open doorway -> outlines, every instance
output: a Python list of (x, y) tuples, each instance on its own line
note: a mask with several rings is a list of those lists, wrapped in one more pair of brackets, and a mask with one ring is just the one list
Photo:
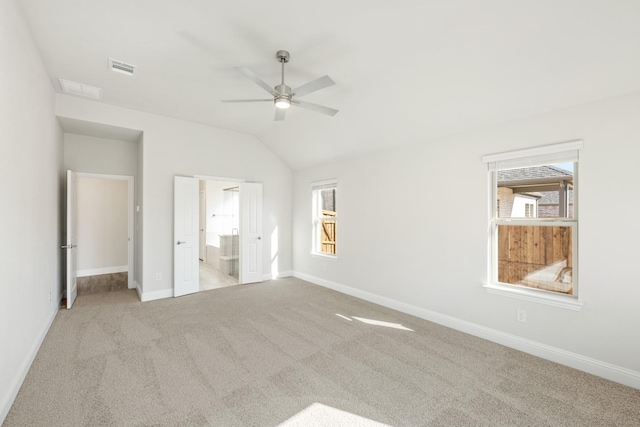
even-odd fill
[(239, 186), (237, 182), (233, 182), (209, 180), (199, 180), (199, 210), (200, 214), (199, 253), (199, 290), (202, 291), (236, 285), (239, 283), (240, 209)]
[[(237, 180), (219, 178), (174, 176), (174, 183), (174, 298), (200, 291), (200, 274), (199, 235), (204, 234), (206, 239), (208, 234), (215, 243), (217, 238), (218, 246), (214, 244), (205, 245), (204, 260), (228, 276), (238, 275), (236, 280), (241, 284), (257, 283), (263, 281), (262, 266), (262, 183), (253, 183)], [(200, 221), (199, 194), (200, 180), (211, 181), (230, 182), (231, 186), (222, 186), (217, 194), (222, 200), (218, 212), (210, 211), (208, 220), (212, 221), (219, 215), (222, 223), (218, 229), (212, 228), (203, 233), (199, 230)], [(224, 211), (225, 189), (226, 199), (230, 206)], [(228, 209), (237, 209), (238, 215), (233, 215)], [(217, 250), (217, 254), (206, 252)]]
[(76, 197), (77, 261), (75, 275), (77, 279), (77, 295), (134, 288), (135, 284), (133, 269), (133, 177), (84, 173), (76, 173)]

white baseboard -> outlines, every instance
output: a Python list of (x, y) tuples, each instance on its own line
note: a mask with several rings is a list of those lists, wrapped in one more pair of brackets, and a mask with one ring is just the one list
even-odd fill
[(24, 359), (10, 388), (10, 392), (0, 404), (0, 425), (2, 425), (17, 395), (36, 356), (43, 341), (47, 334), (54, 319), (59, 309), (57, 303), (56, 305), (36, 339), (36, 340), (28, 356)]
[(392, 299), (306, 274), (294, 271), (293, 276), (306, 281), (405, 313), (475, 336), (551, 361), (567, 366), (619, 383), (635, 388), (640, 390), (640, 372), (632, 370), (568, 351), (480, 325)]
[(141, 291), (140, 287), (138, 285), (136, 288), (138, 292), (141, 301), (144, 302), (173, 297), (174, 293), (173, 289), (159, 290), (161, 291), (145, 292)]
[(128, 265), (123, 266), (107, 267), (105, 268), (93, 269), (77, 270), (77, 277), (83, 277), (99, 275), (126, 272), (128, 271)]
[(269, 273), (263, 274), (263, 280), (270, 280), (284, 278), (293, 276), (293, 271), (291, 270), (286, 270), (288, 271), (283, 271), (273, 274), (275, 273)]

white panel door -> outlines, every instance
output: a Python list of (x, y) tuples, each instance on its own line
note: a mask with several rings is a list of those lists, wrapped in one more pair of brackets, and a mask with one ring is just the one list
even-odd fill
[(180, 177), (174, 177), (174, 297), (197, 292), (199, 288), (199, 265), (198, 261), (199, 239), (199, 203), (198, 180), (194, 178)]
[(61, 247), (66, 250), (66, 293), (67, 309), (71, 308), (77, 296), (77, 177), (75, 173), (69, 170), (67, 176), (66, 200), (67, 204), (66, 210), (67, 228), (66, 245)]
[(240, 263), (239, 284), (262, 282), (262, 253), (263, 249), (262, 230), (262, 183), (242, 183), (240, 186)]

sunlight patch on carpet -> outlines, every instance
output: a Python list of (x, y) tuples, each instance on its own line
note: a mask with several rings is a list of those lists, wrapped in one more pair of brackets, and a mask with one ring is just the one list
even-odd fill
[(402, 324), (382, 321), (370, 319), (363, 318), (352, 316), (354, 320), (355, 319), (366, 324), (367, 324), (386, 327), (403, 330), (410, 331), (414, 331), (411, 329), (403, 326)]
[(383, 321), (364, 318), (353, 316), (350, 318), (341, 314), (337, 313), (336, 312), (336, 316), (346, 320), (351, 321), (354, 319), (366, 324), (391, 328), (409, 331), (413, 332), (414, 330), (403, 326), (402, 324)]
[(287, 427), (302, 426), (306, 427), (315, 426), (373, 427), (389, 427), (389, 425), (385, 424), (342, 410), (316, 402), (315, 402), (277, 426), (282, 427)]

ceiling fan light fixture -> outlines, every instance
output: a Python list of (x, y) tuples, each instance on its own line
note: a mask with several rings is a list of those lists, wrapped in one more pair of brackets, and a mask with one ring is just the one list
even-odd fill
[(277, 108), (282, 109), (286, 109), (290, 108), (291, 104), (291, 100), (287, 98), (283, 97), (276, 97), (274, 101), (276, 109)]

